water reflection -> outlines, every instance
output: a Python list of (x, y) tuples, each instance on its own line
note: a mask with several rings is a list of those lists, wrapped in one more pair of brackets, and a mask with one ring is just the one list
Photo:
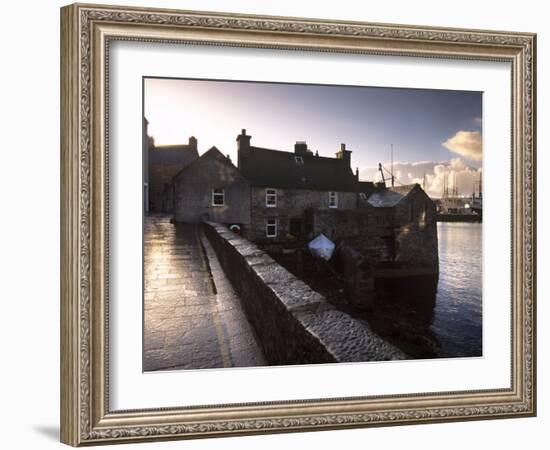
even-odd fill
[(371, 326), (375, 331), (400, 348), (413, 358), (431, 358), (439, 356), (441, 349), (441, 344), (431, 329), (434, 318), (434, 314), (437, 296), (438, 276), (422, 276), (410, 278), (385, 278), (377, 279), (375, 284), (376, 298), (372, 309), (365, 312), (365, 316)]
[(476, 223), (439, 223), (438, 228), (439, 244), (440, 276), (433, 322), (431, 329), (441, 343), (441, 356), (482, 356), (482, 224)]
[(374, 330), (414, 358), (455, 357), (482, 356), (482, 225), (475, 223), (438, 223), (440, 271), (439, 277), (391, 278), (381, 278), (376, 281), (376, 298), (373, 307), (363, 312), (354, 312), (356, 317), (366, 319)]

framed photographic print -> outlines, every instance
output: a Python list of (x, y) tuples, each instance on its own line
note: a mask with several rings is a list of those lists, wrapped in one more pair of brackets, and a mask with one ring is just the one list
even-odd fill
[(73, 446), (141, 441), (528, 416), (536, 414), (535, 287), (535, 144), (536, 35), (528, 33), (457, 29), (76, 4), (61, 9), (62, 169), (61, 440)]

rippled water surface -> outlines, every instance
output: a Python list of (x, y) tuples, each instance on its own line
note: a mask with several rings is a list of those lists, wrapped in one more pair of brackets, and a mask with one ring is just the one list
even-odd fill
[(441, 356), (482, 356), (482, 225), (475, 223), (438, 223), (440, 272), (435, 310), (431, 330), (440, 342), (441, 346)]

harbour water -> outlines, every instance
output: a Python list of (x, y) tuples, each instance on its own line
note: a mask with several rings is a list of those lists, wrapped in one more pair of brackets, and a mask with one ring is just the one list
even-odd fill
[(439, 277), (428, 276), (380, 279), (376, 283), (376, 303), (373, 309), (363, 312), (349, 312), (357, 317), (366, 320), (376, 332), (415, 359), (482, 356), (482, 224), (478, 223), (440, 222), (438, 226), (439, 258)]
[(305, 262), (300, 265), (294, 255), (284, 255), (276, 253), (272, 255), (278, 262), (323, 295), (338, 308), (358, 319), (366, 321), (375, 332), (413, 358), (418, 359), (482, 356), (482, 223), (439, 222), (438, 227), (439, 257), (439, 276), (396, 277), (378, 278), (375, 285), (376, 295), (373, 308), (358, 309), (351, 306), (343, 283), (329, 271), (320, 272), (323, 266)]
[(439, 222), (438, 229), (440, 269), (433, 319), (430, 329), (441, 345), (439, 357), (453, 357), (482, 356), (482, 223), (459, 223)]

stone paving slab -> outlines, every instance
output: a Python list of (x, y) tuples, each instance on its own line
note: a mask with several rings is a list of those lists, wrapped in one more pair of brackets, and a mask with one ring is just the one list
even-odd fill
[(254, 332), (248, 321), (238, 298), (226, 277), (209, 242), (202, 233), (199, 226), (184, 224), (171, 225), (169, 216), (151, 215), (145, 219), (144, 253), (144, 348), (143, 371), (258, 366), (266, 363)]

